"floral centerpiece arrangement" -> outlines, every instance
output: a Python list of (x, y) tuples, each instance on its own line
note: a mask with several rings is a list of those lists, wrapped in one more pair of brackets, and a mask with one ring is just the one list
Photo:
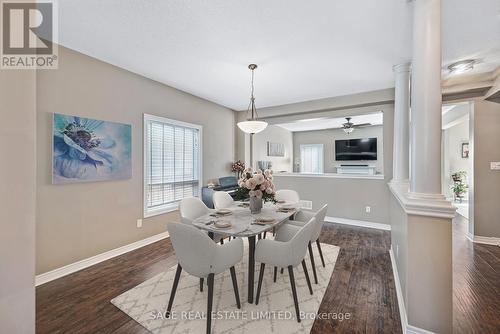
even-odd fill
[(252, 213), (257, 213), (261, 210), (263, 201), (266, 202), (270, 201), (276, 204), (275, 196), (276, 190), (273, 181), (272, 170), (267, 169), (263, 172), (259, 169), (254, 173), (251, 168), (246, 168), (243, 172), (238, 182), (239, 187), (238, 192), (239, 197), (249, 197), (250, 201), (250, 209)]
[(240, 160), (237, 161), (231, 164), (231, 171), (237, 173), (238, 178), (240, 178), (242, 174), (245, 170), (245, 163)]

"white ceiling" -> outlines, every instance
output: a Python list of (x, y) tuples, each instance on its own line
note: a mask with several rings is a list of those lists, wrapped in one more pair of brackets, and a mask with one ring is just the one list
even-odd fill
[[(193, 94), (237, 110), (246, 109), (249, 96), (249, 63), (254, 62), (259, 65), (256, 74), (256, 101), (258, 108), (393, 87), (392, 65), (409, 60), (411, 56), (412, 3), (404, 0), (310, 0), (232, 0), (169, 0), (65, 0), (59, 2), (59, 42), (63, 45), (94, 57)], [(475, 70), (486, 71), (494, 67), (500, 48), (500, 0), (443, 0), (443, 64), (470, 57), (481, 58), (484, 63)]]
[[(286, 123), (274, 124), (292, 132), (307, 131), (341, 128), (343, 123), (347, 122), (345, 118), (342, 117), (338, 118), (329, 118), (325, 117), (323, 118), (318, 118), (304, 119), (296, 121)], [(351, 122), (355, 125), (369, 123), (372, 125), (383, 125), (383, 114), (384, 113), (380, 112), (368, 114), (351, 116)]]

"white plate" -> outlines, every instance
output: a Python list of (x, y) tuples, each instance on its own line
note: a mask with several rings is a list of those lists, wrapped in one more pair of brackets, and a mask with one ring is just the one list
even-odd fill
[(213, 224), (214, 227), (219, 228), (228, 228), (232, 226), (233, 225), (229, 222), (217, 222)]
[(218, 209), (217, 211), (216, 209), (216, 214), (231, 214), (232, 212), (231, 210), (227, 209)]

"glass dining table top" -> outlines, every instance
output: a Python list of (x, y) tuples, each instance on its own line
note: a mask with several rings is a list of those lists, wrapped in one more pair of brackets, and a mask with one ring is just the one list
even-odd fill
[[(265, 203), (260, 213), (252, 214), (249, 208), (242, 203), (236, 202), (234, 206), (227, 209), (232, 213), (225, 215), (217, 214), (215, 210), (192, 221), (192, 225), (203, 230), (214, 233), (238, 237), (249, 237), (254, 236), (269, 230), (282, 224), (297, 212), (297, 208), (286, 212), (281, 210), (279, 204)], [(229, 227), (222, 228), (216, 227), (216, 223), (230, 223)], [(258, 223), (258, 219), (272, 219), (273, 221), (269, 223)]]

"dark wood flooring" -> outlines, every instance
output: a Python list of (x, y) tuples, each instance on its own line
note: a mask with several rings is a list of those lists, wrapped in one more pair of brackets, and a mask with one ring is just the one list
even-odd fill
[[(43, 285), (36, 289), (36, 316), (37, 333), (148, 333), (145, 329), (110, 303), (111, 299), (176, 264), (174, 253), (168, 238), (81, 271)], [(342, 313), (350, 313), (350, 319), (338, 320), (315, 320), (311, 333), (323, 334), (332, 333), (401, 333), (397, 298), (388, 251), (390, 247), (390, 232), (358, 227), (334, 224), (326, 224), (321, 237), (322, 242), (336, 245), (341, 247), (335, 268), (320, 308), (319, 312)]]
[(453, 279), (454, 305), (453, 324), (455, 333), (500, 333), (500, 247), (496, 246), (473, 243), (466, 238), (467, 220), (460, 216), (453, 221), (453, 265), (454, 275)]

